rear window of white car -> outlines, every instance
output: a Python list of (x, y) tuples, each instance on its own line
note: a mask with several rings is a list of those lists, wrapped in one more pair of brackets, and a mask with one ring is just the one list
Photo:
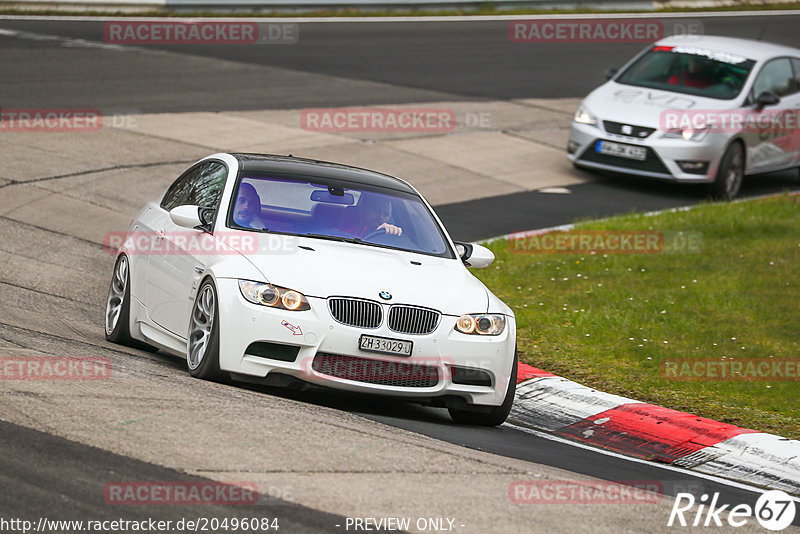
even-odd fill
[(736, 98), (740, 93), (756, 61), (733, 54), (688, 46), (654, 46), (625, 70), (615, 81), (619, 83), (711, 98), (726, 100)]

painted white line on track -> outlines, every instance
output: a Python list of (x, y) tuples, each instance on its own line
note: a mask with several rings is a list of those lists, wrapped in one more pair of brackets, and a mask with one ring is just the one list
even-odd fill
[(800, 15), (797, 10), (771, 10), (765, 11), (705, 12), (680, 12), (660, 13), (652, 12), (630, 13), (607, 13), (564, 14), (498, 15), (473, 15), (416, 17), (412, 16), (372, 17), (260, 17), (164, 17), (88, 16), (47, 16), (1, 15), (0, 20), (37, 20), (60, 21), (106, 21), (110, 20), (141, 21), (177, 21), (194, 20), (217, 21), (260, 22), (327, 23), (338, 23), (343, 22), (354, 23), (431, 22), (478, 22), (549, 19), (581, 19), (660, 18), (696, 18)]
[[(749, 485), (739, 482), (692, 470), (672, 466), (668, 464), (653, 462), (594, 447), (583, 443), (574, 441), (547, 433), (506, 422), (502, 425), (537, 437), (591, 451), (608, 456), (681, 474), (685, 476), (704, 479), (727, 486), (760, 494), (768, 490), (767, 489)], [(789, 496), (795, 501), (800, 505), (800, 497)]]

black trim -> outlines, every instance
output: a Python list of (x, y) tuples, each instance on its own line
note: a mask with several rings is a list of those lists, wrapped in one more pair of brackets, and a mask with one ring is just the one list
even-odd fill
[(320, 178), (320, 184), (338, 186), (339, 181), (362, 185), (367, 185), (384, 189), (391, 189), (417, 195), (413, 188), (403, 181), (395, 177), (367, 169), (359, 168), (332, 162), (279, 155), (263, 154), (231, 153), (239, 161), (240, 169), (249, 173), (253, 172), (274, 175), (284, 175)]
[(491, 375), (486, 371), (479, 369), (451, 366), (452, 380), (452, 384), (457, 384), (475, 386), (481, 386), (492, 387), (492, 382)]
[(263, 358), (285, 362), (295, 362), (297, 358), (300, 348), (299, 346), (288, 345), (269, 342), (254, 342), (249, 345), (244, 354)]

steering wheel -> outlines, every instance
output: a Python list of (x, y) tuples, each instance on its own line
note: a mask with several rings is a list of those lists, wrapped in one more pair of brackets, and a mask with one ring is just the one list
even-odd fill
[[(391, 244), (392, 246), (396, 246), (401, 243), (405, 245), (408, 248), (412, 248), (414, 245), (410, 238), (403, 234), (399, 235), (386, 233), (382, 228), (371, 231), (362, 238), (362, 241), (372, 241), (378, 244)], [(391, 243), (385, 243), (388, 239)]]
[(386, 233), (385, 229), (381, 228), (372, 231), (368, 233), (360, 239), (367, 240), (376, 237), (380, 235), (383, 235), (391, 237), (402, 237), (402, 235), (399, 236), (394, 234), (390, 234)]

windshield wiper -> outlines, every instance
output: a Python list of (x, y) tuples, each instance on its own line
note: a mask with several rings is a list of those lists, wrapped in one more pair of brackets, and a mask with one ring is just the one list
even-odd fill
[(317, 238), (335, 241), (360, 244), (365, 242), (358, 238), (351, 238), (339, 236), (334, 236), (325, 234), (307, 233), (304, 235), (307, 237)]

